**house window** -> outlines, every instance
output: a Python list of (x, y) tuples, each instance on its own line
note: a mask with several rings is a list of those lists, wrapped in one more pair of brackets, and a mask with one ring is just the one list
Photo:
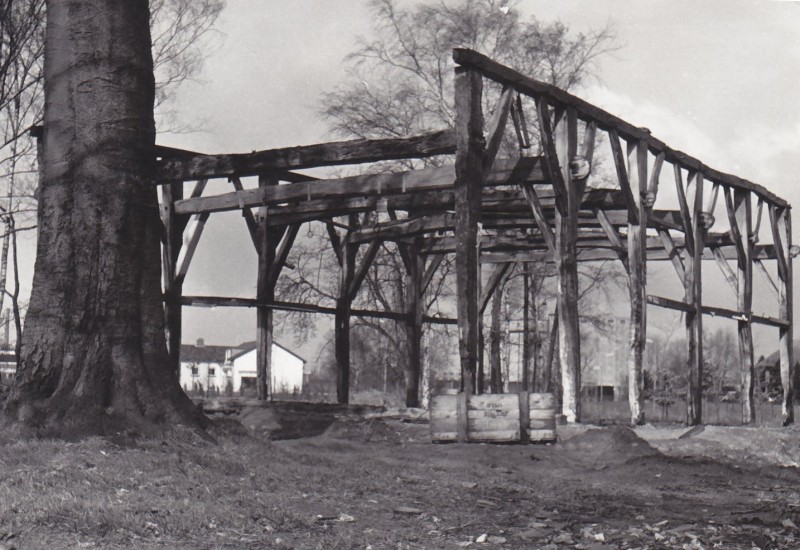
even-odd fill
[(215, 368), (213, 367), (209, 367), (208, 370), (208, 376), (211, 377), (215, 376)]
[(191, 375), (196, 377), (197, 375), (198, 377), (198, 367), (193, 365), (189, 368), (191, 368)]

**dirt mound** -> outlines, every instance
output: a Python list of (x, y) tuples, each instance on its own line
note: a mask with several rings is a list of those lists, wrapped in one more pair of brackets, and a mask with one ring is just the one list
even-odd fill
[(245, 407), (239, 414), (238, 419), (247, 430), (254, 435), (262, 438), (274, 440), (296, 439), (321, 435), (335, 420), (334, 414), (328, 411), (304, 411), (290, 410), (274, 407)]
[(557, 450), (559, 455), (575, 462), (591, 467), (599, 468), (627, 463), (632, 460), (648, 457), (662, 456), (660, 452), (639, 436), (631, 429), (623, 426), (611, 426), (611, 427), (592, 429), (573, 437), (558, 445)]
[(375, 419), (366, 420), (362, 418), (350, 417), (336, 419), (328, 428), (323, 435), (328, 438), (354, 441), (399, 443), (401, 439), (400, 435), (391, 427), (381, 420)]

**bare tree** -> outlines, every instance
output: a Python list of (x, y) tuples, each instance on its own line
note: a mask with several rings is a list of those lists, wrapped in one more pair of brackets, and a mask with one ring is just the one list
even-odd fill
[[(0, 0), (0, 220), (3, 224), (2, 241), (0, 248), (0, 315), (3, 311), (3, 297), (9, 296), (14, 314), (15, 334), (20, 335), (22, 306), (19, 302), (19, 278), (16, 242), (16, 233), (36, 229), (36, 141), (28, 130), (42, 123), (43, 92), (42, 85), (43, 35), (46, 13), (45, 0)], [(207, 37), (225, 4), (223, 0), (151, 0), (152, 47), (156, 80), (156, 96), (157, 118), (163, 129), (178, 130), (187, 128), (176, 124), (176, 113), (170, 102), (181, 83), (197, 75), (207, 51)], [(8, 264), (11, 264), (14, 283), (9, 289), (7, 283)]]
[(156, 190), (152, 183), (155, 172), (154, 84), (147, 0), (99, 3), (88, 0), (49, 0), (45, 49), (45, 90), (42, 177), (39, 190), (37, 259), (30, 305), (27, 314), (19, 368), (4, 408), (7, 419), (39, 434), (68, 435), (101, 434), (127, 431), (152, 432), (178, 423), (200, 428), (206, 419), (181, 390), (175, 373), (170, 369), (166, 346), (160, 283), (160, 226)]
[[(413, 135), (449, 127), (454, 125), (452, 48), (465, 47), (480, 51), (523, 72), (564, 88), (571, 88), (590, 75), (598, 58), (613, 48), (614, 33), (608, 26), (586, 33), (573, 33), (562, 23), (545, 24), (534, 19), (524, 21), (517, 8), (518, 3), (493, 0), (454, 0), (402, 8), (393, 0), (370, 0), (374, 24), (374, 36), (360, 41), (356, 50), (348, 56), (349, 78), (346, 84), (322, 97), (320, 111), (336, 135), (349, 138), (386, 138)], [(395, 245), (386, 245), (380, 250), (358, 297), (364, 304), (392, 311), (402, 311), (405, 289), (404, 267)], [(374, 349), (381, 349), (401, 359), (394, 363), (401, 364), (407, 359), (405, 333), (392, 321), (370, 319), (355, 321), (370, 330), (353, 331), (362, 338), (369, 338)], [(437, 308), (453, 295), (452, 264), (446, 260), (441, 265), (426, 296), (426, 307)], [(290, 280), (282, 290), (309, 289), (315, 273), (303, 272), (302, 243), (292, 260), (301, 267), (288, 274)], [(449, 158), (425, 159), (422, 164), (441, 164)], [(496, 90), (487, 90), (487, 107), (495, 98)], [(419, 162), (403, 161), (399, 165), (406, 168), (418, 167)], [(396, 169), (398, 165), (382, 165), (379, 169)], [(324, 294), (336, 293), (332, 285)], [(427, 331), (445, 329), (438, 327), (426, 327)], [(410, 395), (408, 405), (418, 402)], [(319, 245), (319, 240), (313, 257), (318, 257)]]

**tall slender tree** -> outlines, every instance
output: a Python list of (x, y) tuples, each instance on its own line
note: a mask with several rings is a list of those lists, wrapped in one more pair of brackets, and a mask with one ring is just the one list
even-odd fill
[(155, 92), (147, 0), (48, 0), (45, 45), (45, 93), (43, 151), (38, 210), (39, 239), (31, 299), (22, 340), (22, 352), (18, 373), (4, 408), (7, 418), (43, 434), (76, 435), (133, 430), (147, 432), (176, 422), (201, 427), (205, 418), (180, 389), (176, 375), (168, 367), (160, 289), (159, 218), (155, 184), (155, 127), (153, 113)]

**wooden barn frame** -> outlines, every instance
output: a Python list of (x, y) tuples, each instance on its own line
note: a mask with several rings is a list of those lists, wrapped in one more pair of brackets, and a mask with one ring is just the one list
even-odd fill
[[(182, 305), (257, 307), (258, 396), (267, 399), (273, 311), (283, 309), (334, 314), (338, 401), (348, 403), (350, 372), (349, 329), (351, 315), (391, 318), (405, 324), (408, 340), (407, 404), (419, 405), (422, 323), (458, 323), (463, 393), (475, 393), (481, 313), (511, 263), (554, 261), (558, 286), (557, 315), (563, 413), (569, 422), (580, 420), (580, 341), (578, 323), (578, 262), (619, 259), (628, 273), (630, 290), (629, 395), (633, 423), (643, 422), (642, 369), (646, 338), (646, 304), (685, 312), (689, 382), (687, 424), (701, 424), (703, 313), (737, 320), (745, 422), (755, 420), (752, 323), (778, 327), (783, 395), (783, 424), (793, 423), (792, 290), (791, 217), (788, 203), (760, 185), (709, 168), (694, 157), (672, 149), (649, 133), (564, 91), (521, 74), (473, 51), (458, 48), (455, 52), (455, 129), (402, 139), (358, 140), (236, 154), (206, 155), (160, 147), (158, 178), (162, 195), (164, 289), (169, 348), (176, 370), (179, 364)], [(209, 214), (231, 210), (242, 211), (259, 258), (257, 294), (253, 299), (183, 296), (182, 284)], [(274, 289), (301, 224), (311, 221), (324, 221), (341, 270), (336, 308), (280, 301)], [(351, 304), (382, 241), (397, 241), (406, 268), (409, 293), (404, 312), (354, 310)], [(425, 157), (455, 154), (455, 166), (319, 180), (295, 171), (308, 168)], [(421, 297), (445, 254), (455, 254), (457, 284), (457, 320), (426, 317)], [(738, 298), (736, 310), (702, 304), (702, 260), (715, 261)], [(649, 261), (670, 261), (683, 285), (684, 296), (677, 300), (647, 294), (646, 267)], [(603, 132), (610, 148), (619, 189), (587, 189), (597, 137)], [(764, 274), (778, 302), (778, 318), (752, 314), (754, 268)], [(530, 150), (529, 127), (538, 131), (542, 155), (497, 159), (510, 117), (521, 151)], [(674, 210), (654, 210), (664, 165), (671, 165), (680, 208)], [(385, 223), (362, 225), (360, 214), (375, 210), (380, 200), (390, 213), (407, 212)], [(485, 125), (483, 110), (484, 81), (503, 90)], [(235, 186), (232, 192), (203, 196), (208, 179), (226, 178)], [(712, 233), (713, 213), (721, 195), (730, 229)], [(771, 228), (772, 244), (758, 243), (759, 229), (764, 218)], [(240, 177), (259, 176), (258, 189), (243, 189)], [(762, 262), (775, 260), (779, 279), (774, 282)], [(482, 285), (481, 265), (492, 267), (487, 282)], [(190, 194), (184, 195), (185, 182), (196, 182)], [(357, 264), (359, 247), (366, 250)]]

